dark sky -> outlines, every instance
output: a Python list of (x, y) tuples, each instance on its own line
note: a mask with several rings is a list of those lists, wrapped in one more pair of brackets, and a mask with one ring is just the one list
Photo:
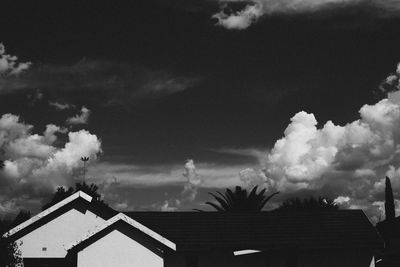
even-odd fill
[[(34, 1), (24, 2), (8, 1), (2, 4), (0, 40), (5, 46), (7, 54), (18, 56), (20, 62), (33, 62), (29, 69), (16, 77), (5, 77), (0, 92), (0, 114), (11, 113), (20, 116), (21, 121), (34, 126), (32, 133), (41, 134), (49, 122), (63, 127), (67, 118), (77, 114), (83, 105), (91, 111), (88, 124), (70, 125), (69, 131), (87, 130), (101, 139), (102, 155), (94, 165), (101, 164), (134, 166), (143, 174), (166, 173), (170, 176), (176, 171), (182, 181), (165, 185), (178, 187), (172, 190), (151, 187), (148, 192), (163, 192), (152, 198), (143, 196), (139, 202), (146, 206), (162, 201), (166, 194), (179, 194), (185, 179), (182, 175), (186, 159), (193, 159), (203, 171), (197, 170), (201, 176), (207, 176), (206, 168), (234, 168), (248, 167), (259, 168), (259, 158), (254, 156), (254, 151), (265, 151), (273, 147), (276, 140), (282, 137), (291, 117), (301, 110), (314, 114), (321, 128), (328, 119), (341, 126), (360, 118), (359, 109), (365, 104), (373, 104), (382, 99), (373, 92), (395, 67), (400, 58), (400, 21), (396, 15), (379, 15), (370, 7), (353, 5), (310, 12), (265, 14), (245, 30), (229, 29), (216, 25), (217, 19), (210, 17), (219, 12), (222, 4), (211, 0), (162, 0), (154, 1)], [(245, 3), (231, 4), (229, 12), (239, 11), (257, 1)], [(62, 148), (67, 139), (66, 134), (59, 134), (54, 147)], [(49, 102), (75, 105), (63, 110), (56, 110)], [(128, 184), (127, 189), (138, 190), (134, 185)], [(141, 206), (128, 202), (128, 208)], [(112, 174), (118, 180), (129, 179)]]

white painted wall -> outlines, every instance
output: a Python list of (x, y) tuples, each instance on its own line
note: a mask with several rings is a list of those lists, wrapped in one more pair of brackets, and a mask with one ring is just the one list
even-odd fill
[(77, 263), (77, 267), (154, 267), (163, 267), (163, 258), (153, 252), (139, 243), (127, 236), (117, 230), (115, 230), (78, 252)]
[[(38, 228), (17, 240), (17, 245), (22, 241), (20, 248), (22, 257), (27, 258), (54, 258), (65, 257), (67, 253), (65, 247), (76, 241), (81, 239), (90, 229), (103, 223), (105, 220), (88, 210), (84, 214), (76, 209), (72, 209)], [(44, 246), (48, 251), (43, 251)]]

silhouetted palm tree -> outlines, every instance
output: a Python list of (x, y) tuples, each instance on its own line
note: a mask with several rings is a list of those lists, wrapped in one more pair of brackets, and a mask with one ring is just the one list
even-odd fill
[(225, 212), (256, 212), (261, 211), (268, 201), (279, 192), (276, 192), (270, 195), (265, 195), (266, 189), (262, 189), (261, 191), (257, 193), (258, 186), (254, 187), (248, 195), (247, 189), (243, 189), (239, 186), (236, 186), (235, 190), (226, 189), (226, 191), (224, 194), (218, 191), (214, 194), (215, 193), (208, 193), (214, 197), (218, 204), (210, 202), (206, 202), (206, 204), (211, 206), (218, 211)]
[(322, 197), (321, 196), (317, 198), (311, 197), (302, 199), (295, 197), (297, 198), (291, 198), (284, 201), (277, 209), (278, 210), (292, 211), (305, 210), (314, 210), (312, 211), (321, 210), (338, 210), (339, 208), (334, 201), (328, 198)]

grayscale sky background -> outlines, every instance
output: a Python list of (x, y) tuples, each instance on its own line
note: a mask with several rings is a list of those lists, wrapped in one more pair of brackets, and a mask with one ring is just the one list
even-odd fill
[(322, 195), (334, 199), (345, 208), (363, 208), (374, 221), (381, 215), (385, 174), (391, 177), (396, 199), (400, 199), (400, 96), (395, 92), (388, 94), (381, 85), (385, 81), (396, 87), (398, 82), (397, 64), (400, 60), (400, 2), (392, 0), (369, 1), (357, 0), (252, 0), (248, 1), (188, 0), (147, 0), (143, 1), (34, 1), (26, 2), (6, 1), (2, 3), (0, 39), (0, 157), (6, 164), (0, 172), (0, 216), (8, 216), (23, 208), (36, 212), (58, 185), (70, 186), (82, 180), (80, 156), (90, 156), (87, 181), (97, 183), (106, 200), (112, 207), (122, 210), (190, 210), (194, 208), (205, 208), (203, 203), (211, 198), (206, 193), (238, 185), (249, 187), (256, 185), (268, 187), (269, 192), (282, 191), (269, 208), (290, 196)]

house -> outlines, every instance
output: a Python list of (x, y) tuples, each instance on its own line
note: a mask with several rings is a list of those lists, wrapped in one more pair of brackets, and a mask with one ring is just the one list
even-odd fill
[(374, 264), (373, 256), (375, 251), (383, 247), (383, 241), (362, 211), (358, 210), (325, 211), (317, 212), (271, 212), (249, 213), (189, 212), (130, 212), (122, 213), (96, 205), (88, 195), (82, 192), (76, 193), (5, 233), (20, 245), (21, 254), (26, 267), (39, 266), (64, 266), (95, 267), (108, 266), (117, 267), (134, 266), (157, 267), (195, 267), (230, 266), (234, 267), (281, 266), (354, 266), (367, 267)]

